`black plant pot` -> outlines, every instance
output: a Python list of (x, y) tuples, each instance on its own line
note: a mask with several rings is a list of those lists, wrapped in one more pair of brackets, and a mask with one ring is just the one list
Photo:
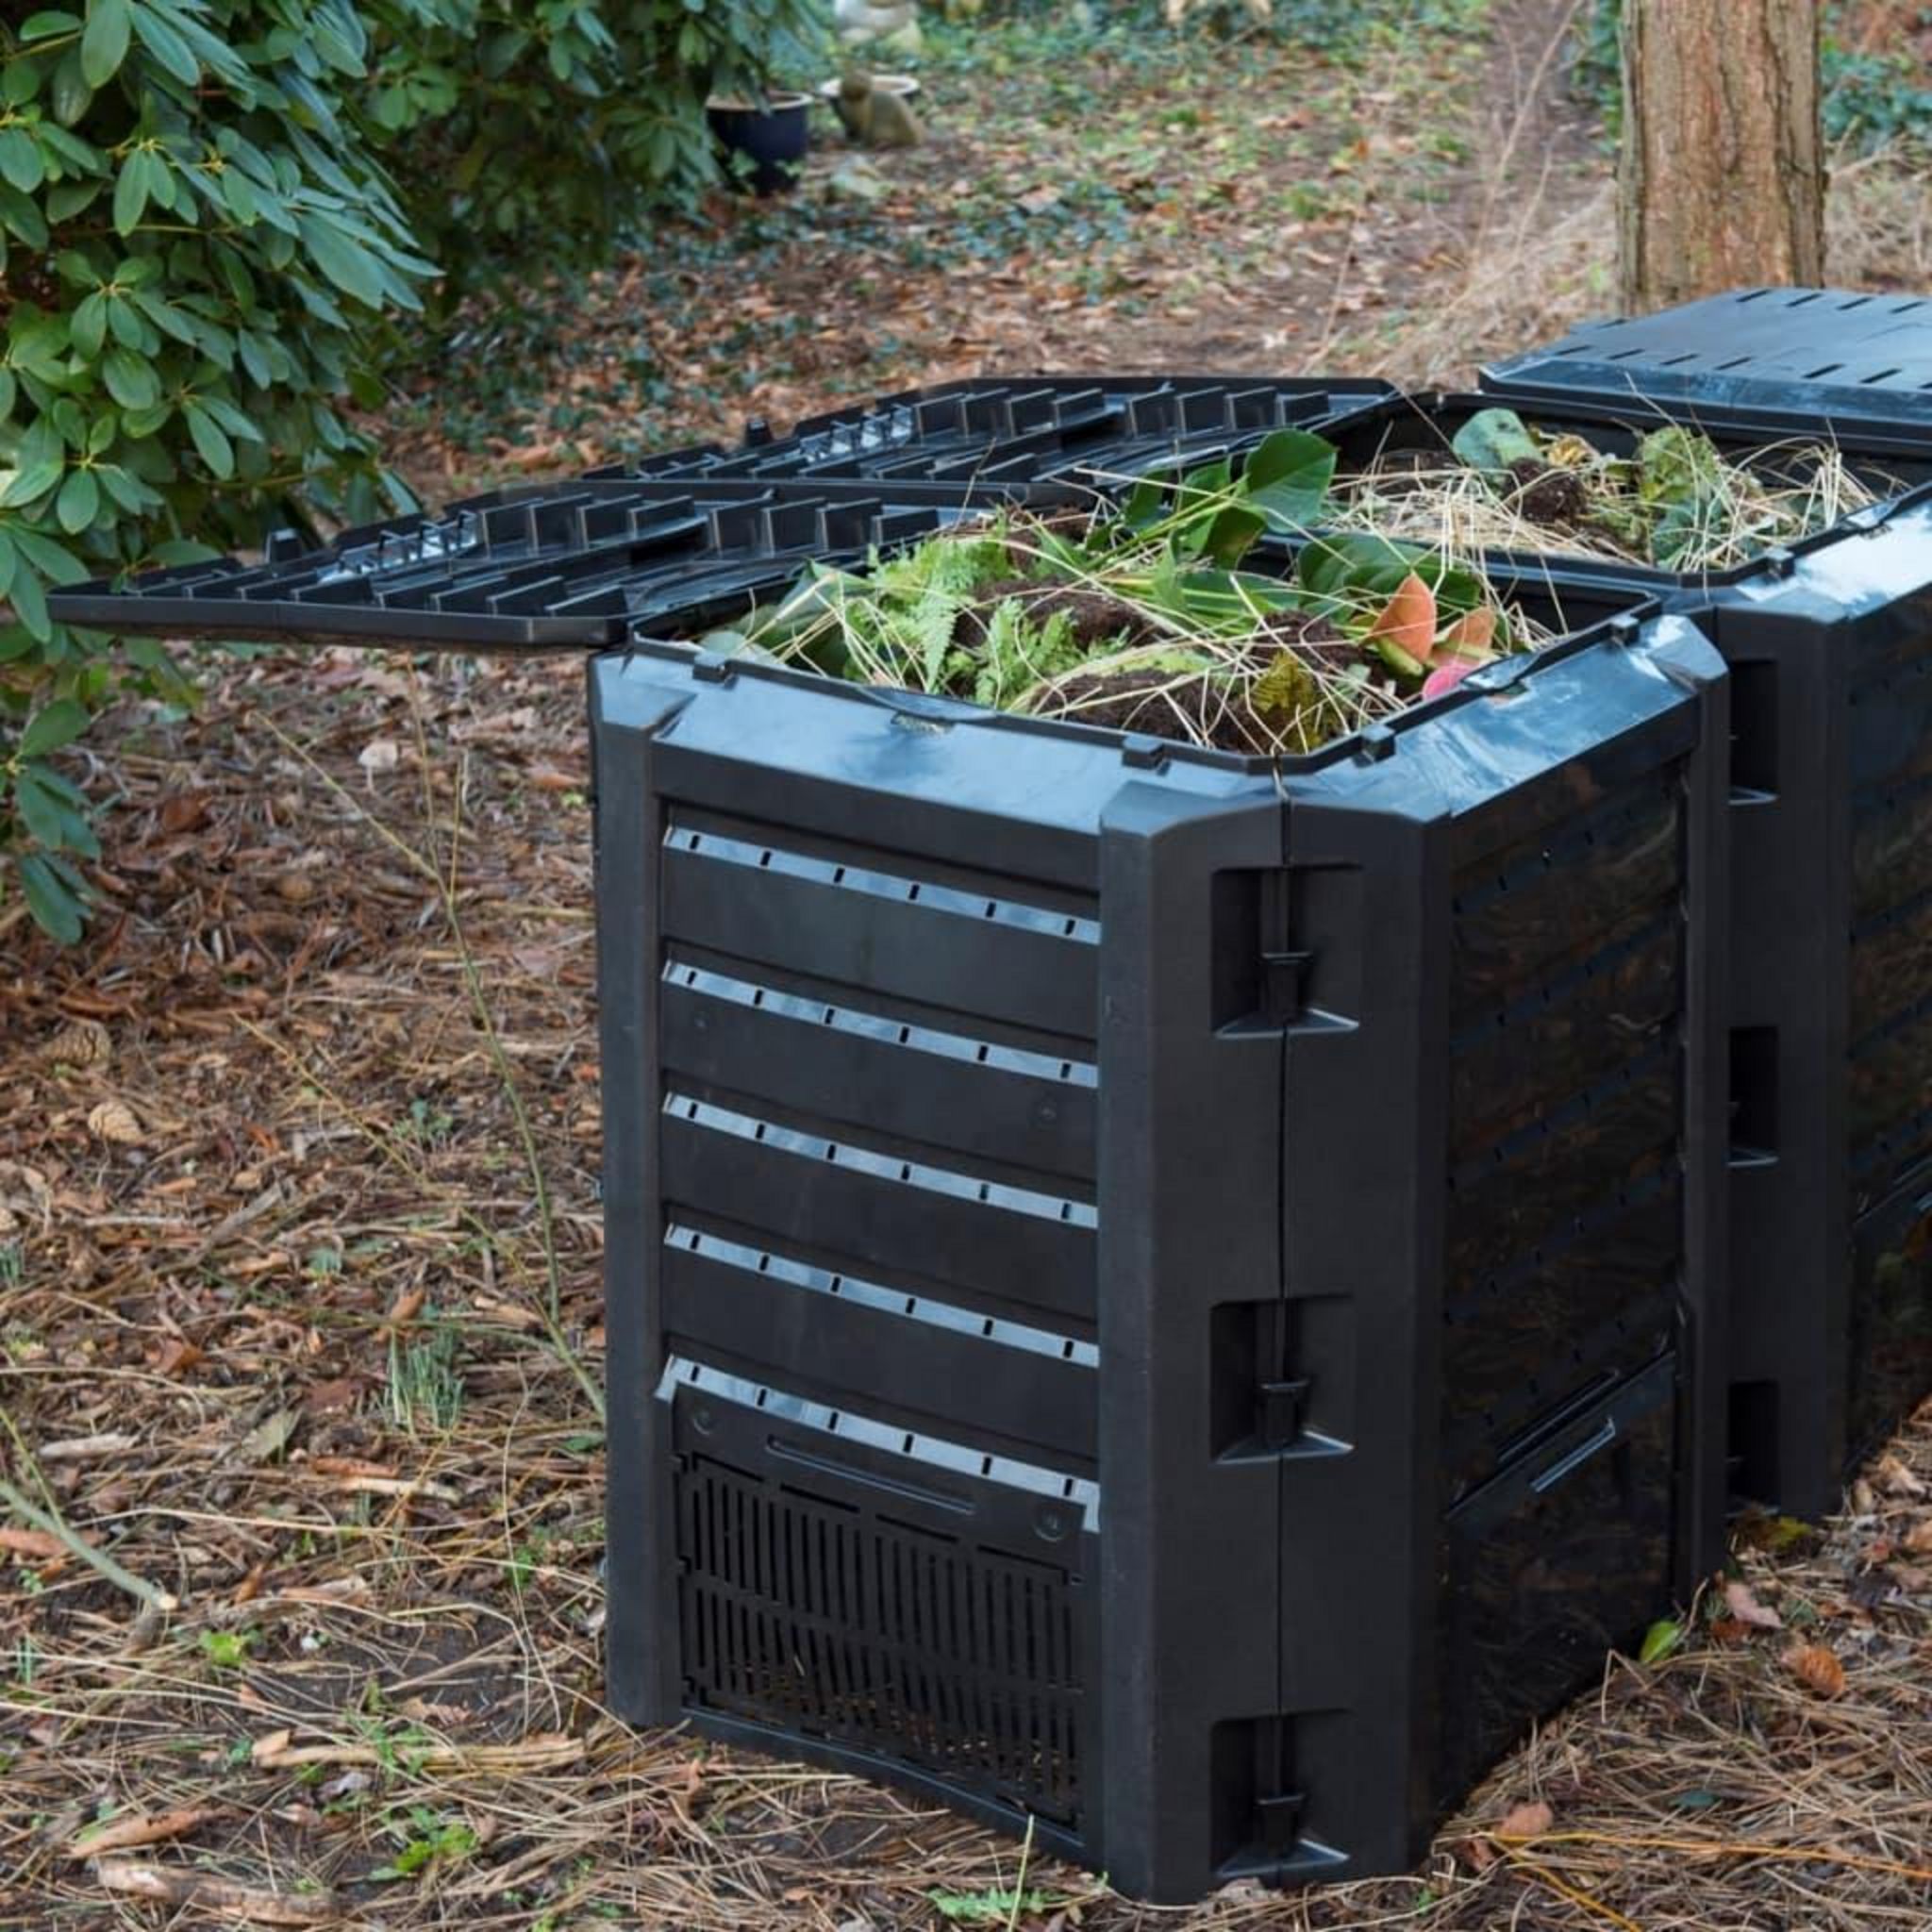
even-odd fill
[(715, 100), (708, 104), (708, 117), (714, 136), (730, 157), (743, 156), (751, 166), (742, 177), (755, 194), (767, 195), (792, 188), (808, 145), (808, 96), (786, 92), (772, 94), (762, 108), (737, 100)]

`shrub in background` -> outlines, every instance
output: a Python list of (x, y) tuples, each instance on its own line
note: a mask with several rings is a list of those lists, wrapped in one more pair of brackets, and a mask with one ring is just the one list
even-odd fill
[(50, 623), (48, 586), (256, 542), (274, 524), (365, 519), (407, 500), (341, 412), (381, 401), (379, 372), (406, 342), (392, 324), (434, 288), (446, 307), (470, 284), (603, 260), (648, 209), (716, 178), (703, 103), (713, 90), (756, 94), (774, 74), (823, 72), (830, 8), (821, 0), (74, 0), (71, 6), (0, 17), (0, 896), (13, 874), (37, 922), (63, 940), (78, 935), (86, 900), (75, 861), (97, 854), (80, 791), (49, 763), (119, 677), (165, 688), (175, 678), (164, 652), (138, 640), (108, 658), (106, 640)]
[(173, 674), (159, 649), (133, 641), (110, 663), (103, 639), (49, 622), (48, 586), (257, 541), (272, 522), (370, 515), (397, 493), (341, 412), (344, 399), (378, 400), (371, 362), (386, 316), (416, 308), (426, 274), (387, 178), (349, 117), (365, 83), (366, 28), (349, 0), (89, 0), (84, 11), (44, 9), (0, 25), (0, 600), (11, 608), (0, 625), (0, 891), (10, 865), (36, 920), (58, 938), (77, 936), (85, 900), (75, 860), (96, 853), (82, 795), (46, 758), (78, 735), (117, 675), (165, 684)]
[(651, 208), (684, 200), (718, 175), (704, 103), (714, 92), (755, 97), (773, 81), (815, 82), (833, 71), (830, 0), (375, 0), (364, 8), (377, 41), (366, 117), (394, 169), (417, 234), (446, 277), (441, 297), (447, 306), (477, 283), (606, 263)]

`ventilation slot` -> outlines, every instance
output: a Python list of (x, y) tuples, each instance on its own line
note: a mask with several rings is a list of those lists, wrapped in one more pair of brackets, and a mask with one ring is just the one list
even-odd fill
[(1081, 1586), (1063, 1570), (983, 1550), (865, 1511), (818, 1500), (699, 1457), (679, 1466), (677, 1505), (686, 1703), (694, 1708), (726, 1713), (797, 1738), (875, 1754), (975, 1797), (1011, 1806), (1073, 1827), (1080, 1809), (1082, 1694)]

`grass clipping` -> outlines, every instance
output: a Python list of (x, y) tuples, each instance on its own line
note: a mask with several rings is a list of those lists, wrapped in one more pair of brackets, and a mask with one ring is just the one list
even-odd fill
[(1305, 755), (1424, 697), (1440, 696), (1482, 663), (1546, 642), (1552, 634), (1503, 602), (1480, 570), (1449, 546), (1397, 541), (1374, 533), (1306, 534), (1324, 521), (1338, 452), (1319, 436), (1280, 430), (1251, 452), (1238, 477), (1224, 459), (1173, 479), (1135, 481), (1121, 506), (1047, 517), (1016, 510), (941, 533), (858, 574), (815, 565), (781, 604), (705, 641), (711, 649), (744, 652), (874, 686), (968, 700), (995, 709), (1169, 738), (1205, 748), (1261, 756)]
[(1307, 431), (1280, 430), (1262, 440), (1238, 471), (1226, 458), (1174, 477), (1107, 478), (1123, 498), (1091, 514), (1012, 511), (942, 532), (857, 573), (815, 564), (784, 601), (705, 643), (863, 683), (1254, 756), (1307, 755), (1454, 686), (1494, 658), (1538, 648), (1558, 635), (1499, 591), (1482, 561), (1490, 552), (1539, 553), (1690, 572), (1724, 569), (1815, 532), (1887, 494), (1826, 445), (1777, 445), (1733, 461), (1702, 433), (1673, 424), (1641, 436), (1628, 455), (1600, 449), (1574, 433), (1538, 434), (1509, 409), (1479, 410), (1441, 451), (1390, 450), (1343, 475), (1335, 445)]
[(1337, 525), (1474, 554), (1505, 550), (1656, 567), (1687, 574), (1724, 571), (1832, 526), (1848, 514), (1903, 491), (1902, 482), (1854, 469), (1830, 443), (1792, 440), (1728, 457), (1706, 435), (1679, 425), (1662, 425), (1637, 438), (1627, 454), (1600, 448), (1578, 433), (1534, 430), (1510, 409), (1477, 411), (1441, 450), (1390, 450), (1338, 484), (1328, 506)]

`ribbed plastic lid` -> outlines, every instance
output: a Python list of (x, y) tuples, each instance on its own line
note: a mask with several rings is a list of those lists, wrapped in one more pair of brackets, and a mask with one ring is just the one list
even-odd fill
[(734, 482), (587, 479), (495, 492), (348, 531), (325, 546), (310, 548), (285, 532), (258, 561), (222, 557), (116, 582), (100, 581), (55, 592), (49, 607), (59, 621), (123, 633), (351, 641), (434, 649), (475, 650), (615, 645), (643, 625), (671, 635), (741, 610), (754, 596), (782, 592), (807, 559), (856, 563), (874, 546), (906, 541), (977, 508), (961, 491), (865, 489), (833, 483), (785, 489)]
[(1638, 398), (1682, 409), (1740, 412), (1791, 433), (1815, 433), (1822, 425), (1922, 432), (1932, 427), (1932, 298), (1799, 288), (1742, 290), (1643, 316), (1590, 324), (1557, 341), (1499, 362), (1482, 371), (1481, 387), (1500, 399), (1547, 405), (1561, 401), (1621, 405)]
[(1391, 386), (1366, 378), (1284, 378), (1252, 375), (1093, 375), (970, 379), (900, 392), (803, 420), (781, 439), (754, 424), (741, 445), (727, 451), (710, 445), (648, 457), (625, 473), (663, 476), (733, 476), (761, 480), (841, 477), (887, 482), (998, 479), (1024, 483), (1077, 479), (1084, 475), (1124, 475), (1178, 458), (1197, 461), (1241, 446), (1277, 427), (1316, 428), (1393, 396)]

